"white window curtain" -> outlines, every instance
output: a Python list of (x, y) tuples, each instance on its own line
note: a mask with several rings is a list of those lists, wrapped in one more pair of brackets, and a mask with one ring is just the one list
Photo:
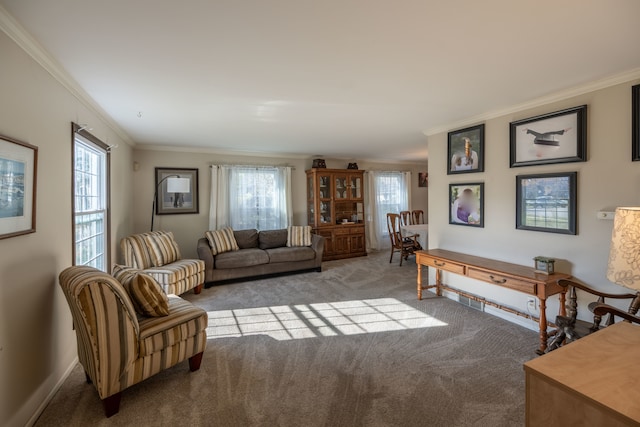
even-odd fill
[(213, 230), (229, 226), (236, 230), (245, 229), (271, 230), (285, 228), (292, 223), (291, 171), (291, 167), (277, 167), (231, 166), (221, 165), (212, 167), (211, 182), (210, 215), (209, 228)]
[(366, 171), (366, 186), (365, 199), (367, 214), (367, 249), (379, 250), (391, 247), (386, 220), (387, 213), (398, 213), (404, 210), (408, 210), (411, 205), (411, 172), (391, 171)]

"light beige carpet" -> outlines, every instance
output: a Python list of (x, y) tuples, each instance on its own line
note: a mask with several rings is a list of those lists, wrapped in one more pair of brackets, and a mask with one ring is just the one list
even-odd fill
[(124, 391), (119, 414), (109, 419), (104, 418), (102, 406), (94, 387), (85, 383), (82, 368), (78, 365), (39, 419), (37, 426), (441, 426), (523, 426), (525, 396), (522, 363), (535, 357), (537, 333), (442, 298), (431, 297), (418, 303), (415, 294), (416, 267), (413, 260), (399, 268), (397, 259), (390, 265), (386, 251), (362, 258), (324, 263), (323, 273), (309, 273), (213, 287), (199, 295), (185, 294), (185, 298), (210, 311), (210, 338), (200, 371), (190, 373), (186, 361)]

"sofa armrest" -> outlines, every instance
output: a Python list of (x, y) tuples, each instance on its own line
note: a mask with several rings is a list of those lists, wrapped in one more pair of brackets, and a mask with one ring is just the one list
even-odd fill
[(197, 243), (197, 249), (198, 257), (205, 262), (205, 272), (214, 269), (214, 257), (213, 255), (207, 239), (205, 238), (200, 238)]
[(325, 239), (324, 237), (317, 234), (312, 234), (312, 248), (316, 253), (316, 259), (318, 259), (320, 264), (322, 259), (325, 245)]

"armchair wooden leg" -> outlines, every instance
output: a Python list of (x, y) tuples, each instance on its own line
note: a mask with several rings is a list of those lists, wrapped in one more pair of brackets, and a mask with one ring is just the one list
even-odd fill
[(199, 370), (201, 363), (203, 355), (203, 351), (189, 358), (189, 364), (191, 372)]
[(200, 294), (202, 290), (203, 286), (203, 284), (201, 284), (197, 286), (194, 289), (194, 293), (196, 294)]
[(121, 399), (121, 392), (119, 392), (106, 398), (102, 400), (106, 417), (108, 418), (114, 415), (119, 412), (119, 408)]

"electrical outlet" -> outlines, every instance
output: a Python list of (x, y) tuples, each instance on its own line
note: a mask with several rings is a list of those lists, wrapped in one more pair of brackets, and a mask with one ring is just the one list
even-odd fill
[(538, 308), (537, 310), (537, 306), (536, 299), (532, 297), (528, 297), (527, 300), (527, 311), (531, 314), (537, 314)]

